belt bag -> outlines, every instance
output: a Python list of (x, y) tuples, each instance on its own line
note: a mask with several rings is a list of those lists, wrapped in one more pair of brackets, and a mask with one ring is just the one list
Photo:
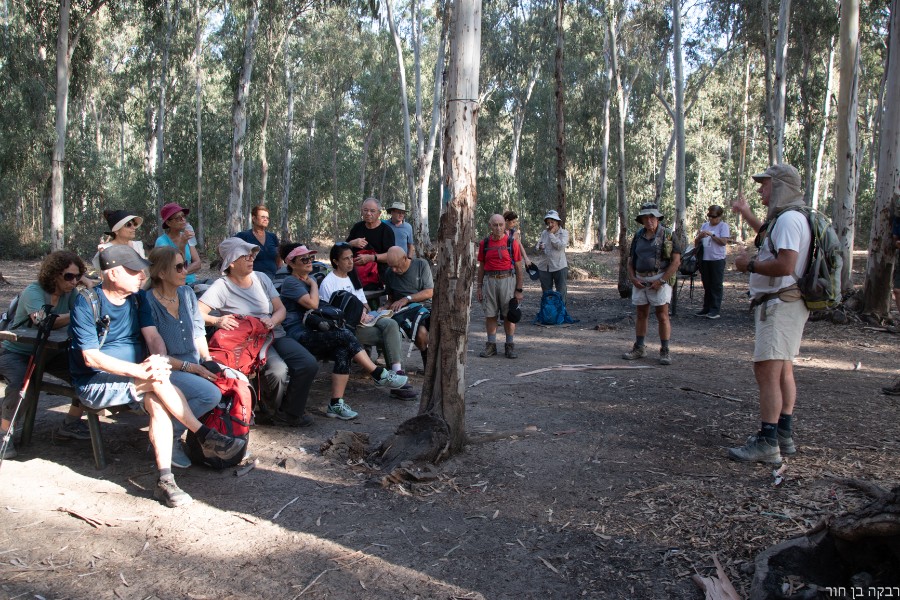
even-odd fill
[(802, 295), (796, 283), (787, 287), (772, 293), (764, 294), (752, 300), (750, 307), (751, 312), (758, 306), (762, 305), (760, 316), (761, 321), (766, 321), (766, 310), (768, 302), (774, 299), (778, 299), (784, 302), (792, 302), (802, 300)]

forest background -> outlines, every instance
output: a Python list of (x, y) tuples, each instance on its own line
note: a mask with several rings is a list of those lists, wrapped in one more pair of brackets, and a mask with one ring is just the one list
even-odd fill
[[(421, 247), (428, 249), (446, 196), (441, 177), (442, 126), (448, 6), (439, 1), (385, 2), (294, 0), (224, 2), (207, 0), (0, 0), (2, 31), (0, 71), (0, 209), (10, 227), (0, 228), (0, 253), (5, 257), (38, 256), (57, 244), (89, 255), (105, 229), (102, 209), (123, 207), (147, 219), (139, 235), (151, 243), (158, 233), (158, 208), (171, 200), (187, 207), (207, 255), (225, 235), (249, 226), (249, 208), (268, 204), (274, 229), (284, 240), (343, 239), (365, 196), (408, 203)], [(527, 240), (537, 236), (545, 210), (557, 207), (558, 86), (565, 92), (565, 182), (568, 229), (578, 244), (607, 246), (618, 237), (617, 192), (630, 216), (642, 202), (657, 200), (670, 218), (675, 212), (673, 14), (670, 0), (567, 2), (561, 26), (565, 47), (560, 84), (554, 81), (556, 51), (562, 44), (555, 0), (493, 0), (484, 4), (478, 137), (478, 223), (510, 207), (520, 212)], [(689, 236), (703, 221), (708, 204), (726, 204), (742, 190), (760, 208), (748, 176), (774, 162), (772, 105), (779, 2), (706, 0), (683, 4), (686, 232)], [(809, 0), (791, 6), (785, 73), (784, 160), (799, 168), (810, 204), (830, 213), (835, 195), (839, 1)], [(890, 1), (860, 3), (856, 136), (851, 153), (859, 173), (853, 231), (861, 246), (869, 240), (875, 197), (879, 118), (884, 104)], [(616, 145), (616, 123), (623, 123), (624, 154), (609, 150)], [(616, 82), (621, 82), (623, 103), (616, 102)]]

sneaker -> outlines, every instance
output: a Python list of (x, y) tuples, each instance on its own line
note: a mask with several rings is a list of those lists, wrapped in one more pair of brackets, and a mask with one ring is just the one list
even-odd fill
[(408, 384), (399, 389), (394, 389), (390, 391), (390, 397), (395, 398), (407, 401), (413, 401), (418, 399), (418, 393)]
[(299, 416), (292, 415), (278, 410), (272, 417), (272, 424), (281, 425), (291, 427), (310, 427), (313, 423), (313, 419), (306, 414)]
[(87, 440), (91, 439), (89, 427), (85, 420), (79, 419), (68, 423), (65, 419), (56, 432), (57, 436), (68, 439)]
[(517, 353), (515, 352), (515, 348), (514, 343), (505, 343), (504, 348), (505, 357), (509, 359), (513, 359), (517, 358)]
[(408, 378), (406, 375), (402, 375), (389, 369), (384, 368), (380, 377), (375, 380), (375, 385), (379, 387), (388, 387), (392, 389), (399, 389), (407, 384)]
[(659, 364), (664, 365), (671, 365), (672, 361), (670, 355), (669, 350), (662, 350), (661, 348), (659, 358)]
[[(9, 459), (17, 457), (17, 451), (14, 445), (13, 439), (11, 435), (6, 448), (6, 450), (0, 456), (0, 458), (5, 459)], [(7, 434), (4, 432), (0, 432), (0, 445), (2, 445), (2, 439)]]
[(777, 442), (771, 441), (759, 434), (756, 434), (749, 437), (745, 445), (741, 447), (730, 448), (728, 452), (730, 459), (745, 462), (758, 462), (776, 464), (782, 464), (782, 458)]
[(721, 318), (720, 313), (716, 311), (716, 312), (711, 311), (705, 316), (709, 319), (713, 320)]
[(782, 455), (792, 455), (797, 452), (792, 435), (792, 431), (789, 431), (778, 428), (777, 431), (777, 438), (780, 451)]
[(695, 312), (694, 315), (699, 317), (703, 317), (708, 315), (710, 311), (707, 309), (702, 309), (702, 310)]
[(350, 420), (357, 417), (358, 413), (352, 410), (350, 406), (345, 403), (343, 399), (340, 399), (337, 404), (331, 405), (330, 404), (326, 412), (326, 416), (332, 418), (338, 418), (344, 420)]
[(246, 440), (226, 436), (211, 428), (205, 439), (201, 444), (204, 453), (208, 455), (214, 456), (223, 460), (227, 460), (232, 458), (241, 452), (246, 444)]
[(154, 497), (158, 500), (166, 504), (168, 507), (173, 508), (187, 505), (192, 502), (192, 498), (187, 493), (180, 489), (173, 478), (161, 479), (158, 480), (154, 493)]
[(497, 354), (497, 347), (495, 342), (486, 342), (485, 349), (478, 355), (484, 358), (494, 356)]
[(183, 469), (189, 468), (192, 464), (191, 460), (185, 452), (183, 442), (179, 439), (173, 441), (171, 461), (171, 466)]
[(630, 352), (623, 354), (622, 357), (625, 360), (634, 360), (642, 358), (646, 355), (646, 349), (644, 345), (639, 345), (635, 344)]

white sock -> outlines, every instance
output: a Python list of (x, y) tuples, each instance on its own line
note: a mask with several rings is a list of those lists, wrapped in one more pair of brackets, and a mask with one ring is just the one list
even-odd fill
[(397, 362), (398, 363), (393, 363), (391, 366), (391, 370), (395, 372), (402, 370), (402, 368), (401, 363)]

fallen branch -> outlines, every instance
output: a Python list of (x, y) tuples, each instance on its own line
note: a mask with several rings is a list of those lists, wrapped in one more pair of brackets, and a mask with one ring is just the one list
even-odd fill
[(552, 371), (578, 371), (601, 370), (626, 370), (649, 369), (654, 367), (644, 365), (636, 366), (608, 365), (602, 365), (582, 364), (580, 365), (574, 364), (572, 365), (559, 365), (540, 369), (528, 372), (518, 374), (515, 376), (520, 377)]
[(272, 520), (274, 520), (278, 518), (282, 512), (284, 510), (299, 499), (299, 496), (293, 499), (287, 503), (283, 506), (276, 512), (272, 518)]
[(690, 387), (680, 387), (679, 389), (682, 391), (692, 392), (713, 397), (727, 400), (737, 402), (743, 402), (743, 400), (739, 398), (727, 396), (715, 393), (702, 390), (695, 389)]
[(70, 509), (59, 507), (57, 511), (66, 513), (72, 516), (84, 521), (90, 525), (95, 528), (99, 528), (103, 526), (111, 526), (109, 523), (103, 522), (79, 513)]
[(712, 557), (716, 567), (717, 577), (703, 577), (696, 573), (692, 575), (692, 579), (705, 594), (705, 600), (740, 600), (740, 597), (727, 576), (715, 553)]

